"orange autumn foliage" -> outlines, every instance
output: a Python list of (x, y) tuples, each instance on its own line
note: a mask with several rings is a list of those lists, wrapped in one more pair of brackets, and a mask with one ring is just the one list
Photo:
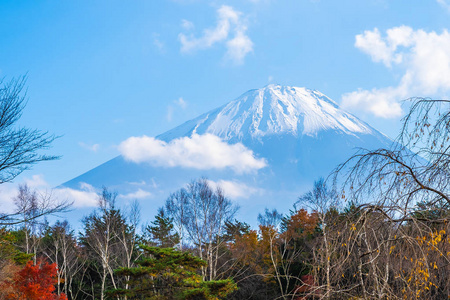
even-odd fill
[(288, 219), (286, 231), (283, 233), (284, 237), (288, 239), (303, 238), (311, 234), (313, 234), (318, 224), (318, 216), (316, 212), (309, 214), (305, 209), (301, 209), (297, 211)]
[(56, 275), (57, 277), (57, 268), (56, 264), (50, 264), (39, 260), (35, 266), (32, 261), (29, 261), (26, 266), (15, 275), (13, 280), (9, 285), (14, 288), (14, 292), (7, 295), (6, 299), (11, 300), (67, 300), (66, 294), (57, 295), (55, 292), (55, 285), (57, 282)]
[(255, 274), (263, 274), (266, 281), (274, 281), (275, 266), (287, 257), (283, 256), (292, 248), (291, 243), (296, 240), (308, 238), (316, 232), (319, 221), (317, 212), (308, 213), (304, 208), (296, 211), (286, 219), (285, 224), (284, 231), (280, 232), (278, 228), (273, 225), (259, 225), (259, 232), (252, 230), (244, 234), (235, 236), (235, 241), (229, 245), (234, 258), (239, 262), (241, 266), (250, 267)]

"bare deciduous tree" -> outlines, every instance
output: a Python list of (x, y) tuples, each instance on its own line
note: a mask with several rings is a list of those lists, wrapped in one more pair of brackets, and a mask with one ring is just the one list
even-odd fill
[(123, 220), (119, 213), (115, 207), (116, 193), (109, 192), (106, 188), (104, 188), (102, 194), (98, 199), (98, 206), (101, 214), (94, 212), (83, 220), (84, 226), (84, 233), (81, 237), (82, 242), (92, 251), (93, 259), (99, 261), (101, 267), (98, 272), (101, 278), (101, 284), (100, 299), (105, 299), (105, 293), (107, 289), (107, 278), (109, 277), (114, 288), (117, 289), (116, 279), (114, 275), (114, 269), (116, 266), (114, 256), (114, 249), (119, 243), (118, 236), (119, 232), (118, 228), (122, 225)]
[(238, 208), (230, 200), (226, 198), (222, 190), (218, 188), (214, 191), (210, 186), (205, 178), (191, 182), (188, 186), (171, 195), (166, 203), (166, 210), (173, 219), (179, 231), (179, 234), (182, 239), (185, 232), (189, 241), (197, 250), (197, 255), (208, 263), (208, 267), (202, 267), (202, 273), (204, 280), (214, 280), (220, 277), (219, 271), (220, 267), (218, 264), (220, 256), (220, 249), (225, 241), (225, 223), (232, 220)]
[[(21, 118), (23, 110), (26, 104), (26, 93), (24, 89), (26, 81), (26, 76), (19, 79), (13, 79), (8, 82), (0, 79), (0, 184), (10, 182), (25, 170), (29, 169), (33, 165), (39, 162), (58, 159), (58, 156), (40, 154), (40, 150), (44, 150), (50, 147), (51, 143), (55, 140), (56, 136), (48, 134), (48, 132), (18, 126), (17, 122)], [(62, 211), (69, 206), (68, 202), (55, 203), (53, 199), (49, 196), (42, 196), (37, 207), (31, 208), (27, 206), (20, 209), (12, 213), (0, 212), (0, 226), (15, 225), (44, 215)]]
[[(440, 299), (449, 295), (446, 291), (448, 283), (440, 279), (448, 276), (449, 254), (444, 254), (447, 248), (447, 237), (450, 201), (450, 100), (412, 99), (409, 112), (403, 120), (403, 127), (397, 140), (388, 148), (369, 150), (362, 149), (344, 163), (338, 167), (334, 175), (334, 182), (338, 183), (343, 178), (340, 196), (350, 202), (361, 203), (354, 208), (357, 213), (354, 218), (341, 223), (348, 227), (335, 230), (343, 234), (338, 236), (333, 232), (332, 237), (342, 245), (336, 248), (341, 266), (355, 267), (357, 281), (346, 278), (345, 272), (339, 282), (335, 277), (327, 288), (337, 295), (362, 296), (368, 299), (399, 298), (413, 297), (417, 298)], [(339, 260), (330, 258), (338, 266)], [(344, 256), (350, 259), (344, 261)]]
[(95, 291), (91, 293), (93, 298), (105, 299), (107, 289), (112, 288), (117, 289), (121, 286), (128, 290), (128, 283), (115, 275), (114, 270), (122, 266), (134, 267), (134, 262), (137, 257), (136, 244), (136, 231), (140, 218), (140, 209), (136, 202), (132, 205), (127, 218), (116, 206), (117, 193), (111, 192), (106, 188), (103, 188), (102, 194), (98, 197), (98, 212), (94, 212), (83, 220), (84, 226), (84, 233), (81, 234), (81, 240), (90, 256), (90, 259), (96, 263), (92, 264), (97, 267), (96, 273), (100, 276), (100, 288), (99, 295), (95, 296)]
[(38, 249), (42, 234), (46, 226), (46, 221), (42, 222), (39, 219), (45, 215), (56, 212), (60, 212), (66, 210), (69, 205), (67, 202), (55, 202), (50, 194), (43, 194), (29, 188), (27, 184), (19, 185), (19, 190), (17, 196), (13, 199), (16, 209), (14, 214), (9, 214), (7, 218), (3, 219), (3, 224), (0, 220), (0, 225), (6, 225), (21, 224), (25, 237), (25, 244), (23, 248), (24, 252), (28, 254), (34, 254), (33, 258), (36, 263)]
[(80, 290), (76, 287), (74, 287), (74, 280), (78, 274), (82, 272), (85, 266), (85, 261), (84, 256), (77, 242), (73, 231), (67, 221), (57, 221), (54, 225), (48, 228), (43, 241), (43, 248), (41, 251), (50, 262), (56, 263), (58, 267), (57, 272), (57, 292), (59, 296), (62, 292), (75, 300)]
[(186, 189), (180, 189), (170, 195), (165, 204), (165, 210), (172, 219), (174, 223), (175, 229), (178, 234), (179, 238), (179, 242), (178, 247), (181, 252), (183, 249), (183, 244), (185, 241), (185, 235), (184, 225), (187, 221), (188, 216), (186, 211), (188, 204), (188, 194)]
[[(118, 252), (116, 255), (121, 258), (119, 265), (123, 267), (130, 268), (135, 266), (134, 262), (138, 258), (137, 247), (137, 236), (136, 231), (138, 226), (140, 222), (140, 208), (139, 204), (135, 199), (132, 203), (128, 212), (127, 217), (128, 224), (124, 224), (120, 229), (116, 236), (120, 242), (121, 246), (120, 256)], [(125, 289), (129, 289), (129, 284), (130, 276), (125, 276)]]
[(407, 217), (418, 202), (426, 202), (432, 205), (439, 204), (444, 208), (449, 208), (450, 202), (450, 100), (412, 99), (410, 111), (403, 120), (403, 125), (400, 135), (391, 147), (374, 150), (368, 150), (362, 149), (355, 155), (338, 167), (335, 173), (335, 179), (344, 175), (345, 179), (343, 188), (347, 193), (347, 198), (351, 200), (361, 199), (370, 200), (382, 206), (395, 210), (397, 216), (401, 215)]
[(40, 131), (27, 128), (20, 128), (15, 125), (20, 118), (26, 103), (26, 94), (23, 90), (27, 79), (24, 77), (20, 79), (14, 79), (8, 82), (0, 81), (0, 183), (10, 182), (17, 176), (25, 170), (29, 169), (32, 165), (38, 162), (57, 159), (57, 156), (43, 155), (39, 154), (38, 151), (49, 147), (56, 137), (45, 132)]

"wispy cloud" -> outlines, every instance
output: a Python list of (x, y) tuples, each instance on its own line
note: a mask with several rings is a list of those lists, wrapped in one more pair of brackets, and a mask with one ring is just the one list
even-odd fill
[(175, 108), (174, 105), (177, 107), (181, 108), (182, 110), (186, 109), (187, 105), (187, 102), (181, 97), (178, 99), (173, 101), (172, 105), (168, 105), (166, 119), (170, 122), (172, 121), (174, 110), (175, 112)]
[(156, 33), (153, 33), (153, 44), (157, 49), (160, 53), (165, 53), (165, 44), (164, 42), (160, 40), (160, 35)]
[(114, 119), (112, 122), (115, 124), (120, 124), (125, 122), (125, 119), (119, 118), (118, 119)]
[(87, 144), (83, 142), (79, 142), (79, 145), (83, 148), (90, 151), (95, 152), (97, 152), (100, 148), (100, 144)]
[(14, 212), (15, 208), (14, 199), (18, 194), (18, 188), (15, 184), (11, 183), (5, 183), (0, 185), (0, 211), (3, 213), (10, 213)]
[(171, 122), (173, 117), (173, 113), (174, 109), (173, 106), (169, 105), (167, 109), (167, 112), (166, 117), (167, 121)]
[(183, 109), (185, 109), (187, 106), (187, 102), (181, 97), (173, 102)]
[(385, 118), (397, 118), (403, 113), (399, 101), (413, 96), (435, 96), (441, 93), (446, 93), (450, 91), (450, 33), (446, 30), (439, 34), (433, 31), (415, 30), (407, 26), (393, 27), (387, 31), (383, 37), (377, 28), (371, 31), (366, 31), (362, 34), (356, 36), (355, 46), (362, 51), (370, 56), (374, 62), (383, 63), (386, 67), (403, 73), (399, 83), (395, 86), (366, 90), (360, 89), (342, 96), (342, 107), (368, 112), (378, 117)]
[(448, 10), (449, 13), (450, 11), (450, 1), (448, 0), (437, 0), (438, 3), (443, 7)]
[(66, 187), (59, 188), (53, 189), (53, 194), (60, 199), (72, 201), (75, 208), (88, 207), (93, 207), (97, 206), (99, 196), (97, 191), (92, 185), (85, 183), (80, 183), (80, 189), (74, 189)]
[(189, 30), (193, 30), (195, 26), (194, 25), (193, 23), (187, 20), (184, 19), (181, 21), (181, 25), (183, 29), (189, 31)]
[[(84, 207), (94, 207), (97, 205), (98, 195), (98, 191), (90, 185), (86, 183), (80, 184), (80, 189), (65, 188), (67, 187), (51, 189), (49, 184), (45, 180), (43, 175), (34, 175), (30, 178), (25, 178), (23, 182), (38, 193), (42, 195), (48, 195), (57, 201), (64, 201), (73, 202), (73, 207), (77, 208)], [(11, 212), (15, 209), (14, 200), (18, 193), (18, 184), (7, 183), (0, 185), (0, 210), (3, 212)]]
[(212, 169), (231, 169), (237, 173), (249, 173), (264, 168), (267, 164), (265, 159), (259, 159), (254, 156), (253, 152), (240, 143), (234, 144), (229, 144), (223, 141), (218, 137), (211, 134), (199, 135), (195, 134), (191, 137), (184, 137), (165, 142), (148, 136), (136, 137), (130, 137), (119, 145), (119, 150), (126, 159), (138, 163), (149, 163), (156, 166), (171, 167), (179, 167), (199, 169), (203, 170)]
[(220, 187), (224, 192), (226, 197), (228, 197), (231, 199), (247, 199), (254, 195), (264, 193), (263, 189), (249, 186), (242, 182), (234, 180), (232, 181), (224, 180), (220, 180), (216, 181), (208, 180), (208, 182), (213, 189)]
[(137, 191), (126, 194), (120, 194), (119, 197), (125, 199), (143, 199), (151, 197), (152, 194), (151, 193), (140, 188)]
[[(238, 64), (243, 63), (245, 56), (253, 51), (253, 43), (246, 33), (247, 32), (247, 28), (241, 12), (235, 10), (230, 6), (222, 5), (217, 11), (217, 27), (205, 29), (202, 36), (197, 38), (192, 34), (187, 35), (184, 33), (179, 33), (179, 40), (181, 44), (181, 51), (186, 53), (210, 48), (217, 43), (224, 43), (227, 50), (225, 57)], [(185, 30), (190, 30), (193, 28), (193, 24), (183, 19), (182, 26)]]
[[(255, 4), (267, 4), (273, 1), (274, 0), (246, 0), (249, 2)], [(318, 0), (313, 0), (316, 1)]]
[(24, 179), (24, 183), (28, 185), (28, 187), (33, 188), (31, 189), (40, 188), (48, 188), (49, 186), (44, 177), (42, 174), (35, 174), (37, 175), (32, 175), (32, 177), (30, 178), (26, 178)]

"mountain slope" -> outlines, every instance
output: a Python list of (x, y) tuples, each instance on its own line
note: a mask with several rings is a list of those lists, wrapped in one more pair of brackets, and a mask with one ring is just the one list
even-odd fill
[[(200, 116), (158, 136), (154, 139), (147, 138), (151, 143), (149, 148), (143, 148), (144, 156), (152, 155), (159, 146), (162, 150), (148, 161), (136, 161), (124, 154), (109, 161), (62, 185), (77, 190), (84, 182), (98, 188), (104, 185), (130, 197), (139, 191), (148, 196), (143, 202), (143, 208), (154, 212), (157, 206), (161, 206), (168, 195), (191, 180), (203, 176), (222, 185), (226, 193), (241, 205), (241, 214), (254, 217), (266, 207), (276, 207), (282, 210), (290, 208), (300, 194), (310, 188), (313, 181), (322, 176), (327, 176), (332, 169), (349, 157), (360, 147), (371, 149), (388, 146), (392, 141), (388, 138), (354, 116), (340, 109), (336, 103), (320, 92), (302, 88), (270, 85), (261, 89), (251, 90), (225, 105)], [(192, 156), (192, 150), (201, 147), (206, 148), (210, 145), (195, 145), (195, 141), (208, 134), (220, 137), (223, 142), (251, 150), (255, 159), (264, 160), (266, 167), (241, 174), (229, 168), (195, 168), (194, 163), (203, 150), (198, 150)], [(179, 157), (194, 160), (189, 164), (178, 164), (160, 153), (184, 144)], [(157, 159), (162, 158), (170, 160), (167, 164), (158, 163)], [(221, 144), (219, 148), (226, 148), (225, 144)]]

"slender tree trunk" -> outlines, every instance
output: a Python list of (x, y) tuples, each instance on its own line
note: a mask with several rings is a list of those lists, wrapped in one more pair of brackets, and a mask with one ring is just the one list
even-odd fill
[(331, 280), (330, 276), (331, 270), (331, 256), (328, 238), (328, 234), (327, 227), (324, 221), (325, 220), (322, 220), (324, 225), (323, 226), (323, 232), (325, 249), (326, 259), (326, 296), (325, 294), (326, 299), (330, 299), (331, 291)]
[(106, 283), (107, 271), (105, 266), (103, 266), (102, 280), (101, 289), (101, 300), (104, 300), (105, 285)]

